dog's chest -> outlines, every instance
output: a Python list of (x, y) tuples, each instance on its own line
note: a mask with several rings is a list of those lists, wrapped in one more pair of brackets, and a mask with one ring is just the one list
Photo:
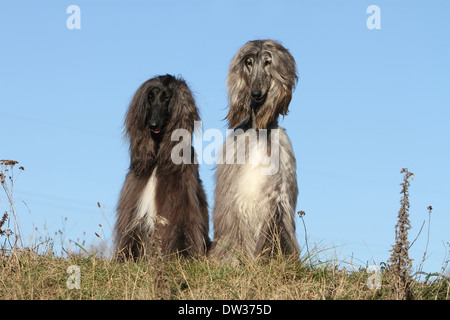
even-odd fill
[[(251, 156), (247, 158), (245, 163), (240, 165), (241, 177), (238, 181), (239, 181), (239, 192), (242, 196), (242, 198), (250, 202), (258, 199), (261, 192), (268, 180), (268, 176), (261, 174), (262, 166), (260, 159), (262, 158), (260, 147), (259, 149), (256, 145), (247, 145), (248, 151)], [(249, 158), (253, 158), (251, 162)]]
[(262, 195), (266, 194), (268, 185), (270, 182), (271, 176), (263, 174), (263, 170), (266, 166), (262, 163), (262, 159), (266, 156), (266, 151), (261, 149), (255, 144), (246, 144), (247, 149), (249, 156), (244, 164), (238, 165), (240, 173), (240, 178), (236, 180), (237, 184), (236, 203), (239, 207), (240, 217), (250, 227), (259, 230), (261, 224), (266, 217), (262, 213), (266, 210), (260, 210), (267, 205), (268, 197), (262, 197)]
[(149, 178), (140, 198), (137, 207), (137, 220), (142, 223), (151, 231), (153, 230), (156, 216), (157, 209), (156, 206), (155, 193), (157, 185), (156, 168), (152, 174)]

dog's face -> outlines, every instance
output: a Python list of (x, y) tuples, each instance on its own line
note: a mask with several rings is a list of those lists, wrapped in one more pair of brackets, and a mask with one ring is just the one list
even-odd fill
[[(125, 135), (130, 143), (131, 167), (135, 174), (141, 174), (148, 171), (154, 165), (156, 157), (160, 163), (171, 163), (172, 149), (179, 144), (181, 139), (177, 140), (172, 139), (174, 132), (179, 129), (184, 129), (183, 133), (193, 133), (195, 121), (199, 120), (199, 114), (192, 93), (184, 80), (168, 74), (152, 78), (144, 82), (137, 90), (133, 97), (128, 109), (125, 120)], [(191, 136), (185, 138), (190, 140)]]
[(150, 88), (147, 99), (148, 103), (148, 107), (146, 123), (153, 134), (157, 135), (163, 132), (169, 118), (169, 105), (171, 100), (173, 96), (173, 93), (171, 89), (162, 85), (154, 86)]
[(266, 51), (261, 51), (256, 54), (252, 54), (245, 57), (245, 67), (248, 74), (248, 79), (249, 83), (250, 93), (251, 100), (257, 104), (262, 104), (264, 101), (271, 86), (272, 82), (271, 70), (272, 62), (272, 56), (270, 52)]
[(230, 129), (236, 127), (243, 121), (250, 119), (253, 112), (256, 128), (264, 129), (280, 115), (287, 115), (289, 104), (292, 97), (292, 91), (295, 87), (297, 79), (295, 60), (286, 48), (279, 43), (270, 39), (262, 40), (249, 41), (236, 53), (231, 62), (227, 78), (229, 104), (230, 108), (227, 117)]

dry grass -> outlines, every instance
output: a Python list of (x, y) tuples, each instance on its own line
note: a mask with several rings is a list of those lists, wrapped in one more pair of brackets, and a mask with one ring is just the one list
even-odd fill
[[(283, 257), (275, 258), (266, 263), (261, 263), (249, 260), (236, 267), (204, 260), (189, 260), (181, 258), (166, 262), (162, 265), (154, 265), (152, 261), (128, 262), (116, 262), (109, 259), (99, 258), (94, 255), (83, 257), (74, 255), (63, 259), (48, 255), (43, 255), (28, 251), (14, 253), (0, 259), (0, 296), (4, 299), (72, 299), (185, 299), (203, 300), (218, 299), (246, 299), (255, 300), (266, 299), (270, 300), (279, 299), (294, 300), (317, 299), (356, 299), (360, 300), (391, 299), (393, 278), (392, 273), (386, 272), (381, 273), (381, 289), (368, 289), (367, 282), (370, 275), (363, 269), (352, 272), (324, 267), (316, 268), (306, 267), (303, 263)], [(416, 299), (450, 299), (448, 279), (439, 278), (431, 282), (417, 282), (412, 286), (412, 296)], [(67, 282), (70, 276), (66, 271), (71, 264), (80, 267), (80, 289), (68, 289)], [(167, 290), (161, 293), (158, 278), (162, 272), (165, 276)]]
[[(316, 254), (326, 249), (307, 248), (307, 254), (299, 260), (291, 257), (277, 256), (265, 261), (256, 261), (239, 256), (240, 265), (232, 266), (207, 259), (194, 259), (174, 258), (168, 260), (161, 256), (156, 240), (155, 254), (148, 259), (136, 262), (127, 261), (121, 262), (84, 249), (80, 245), (81, 253), (59, 256), (54, 253), (52, 241), (45, 241), (30, 248), (20, 247), (20, 231), (12, 220), (15, 216), (14, 205), (10, 203), (0, 226), (0, 298), (5, 299), (97, 299), (104, 300), (165, 299), (169, 300), (182, 299), (207, 300), (216, 299), (282, 300), (337, 299), (370, 300), (393, 299), (399, 275), (393, 267), (394, 263), (383, 268), (379, 274), (373, 274), (364, 269), (352, 270), (336, 267), (336, 261), (322, 262)], [(426, 281), (418, 281), (408, 274), (410, 297), (414, 299), (450, 299), (449, 279), (441, 273), (434, 277), (427, 276)], [(1, 180), (4, 191), (8, 193), (8, 199), (12, 199), (13, 168), (16, 163), (2, 163)], [(70, 266), (78, 266), (80, 283), (79, 289), (68, 286), (76, 274), (66, 273)], [(378, 288), (370, 289), (368, 284), (374, 276), (379, 284)]]

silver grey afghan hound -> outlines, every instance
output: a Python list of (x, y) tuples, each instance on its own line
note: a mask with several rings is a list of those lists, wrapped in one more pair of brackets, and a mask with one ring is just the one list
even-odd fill
[(215, 201), (213, 211), (214, 239), (211, 251), (211, 257), (237, 262), (235, 252), (246, 254), (253, 258), (260, 256), (268, 256), (275, 252), (298, 255), (299, 251), (295, 233), (295, 211), (298, 192), (296, 173), (296, 162), (291, 144), (285, 130), (278, 125), (278, 117), (286, 115), (297, 80), (296, 66), (294, 58), (280, 43), (272, 40), (257, 40), (248, 42), (236, 53), (231, 62), (227, 78), (229, 105), (228, 120), (229, 128), (234, 128), (224, 144), (216, 172)]
[[(192, 94), (184, 80), (168, 75), (153, 78), (143, 83), (136, 92), (128, 109), (125, 121), (125, 135), (130, 143), (130, 167), (125, 180), (117, 207), (117, 219), (114, 232), (116, 248), (120, 258), (138, 259), (145, 256), (151, 246), (151, 236), (157, 230), (161, 244), (162, 255), (170, 255), (178, 252), (184, 256), (205, 255), (210, 242), (208, 234), (209, 221), (206, 198), (198, 170), (198, 165), (191, 161), (187, 161), (176, 164), (172, 159), (172, 151), (179, 141), (172, 141), (172, 133), (177, 129), (183, 129), (190, 134), (186, 142), (191, 157), (195, 156), (191, 143), (194, 121), (199, 119), (199, 114)], [(158, 220), (166, 223), (157, 224)]]

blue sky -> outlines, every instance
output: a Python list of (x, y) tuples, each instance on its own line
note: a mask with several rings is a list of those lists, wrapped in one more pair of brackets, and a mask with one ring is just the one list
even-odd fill
[[(15, 183), (16, 206), (25, 238), (32, 234), (53, 236), (58, 230), (64, 230), (64, 241), (83, 239), (89, 244), (98, 244), (97, 231), (107, 243), (115, 220), (115, 206), (129, 164), (127, 143), (122, 139), (124, 114), (135, 91), (142, 82), (156, 75), (169, 73), (182, 76), (193, 90), (203, 121), (203, 129), (216, 128), (224, 131), (227, 106), (225, 80), (229, 63), (235, 52), (248, 40), (271, 38), (279, 41), (290, 50), (297, 62), (299, 81), (291, 103), (289, 115), (281, 122), (291, 138), (297, 159), (299, 194), (297, 210), (304, 210), (309, 246), (316, 244), (332, 257), (363, 266), (387, 261), (394, 238), (394, 229), (400, 204), (401, 168), (408, 168), (414, 175), (410, 190), (411, 242), (427, 217), (427, 206), (433, 206), (425, 271), (439, 271), (448, 249), (450, 218), (450, 128), (450, 40), (450, 2), (436, 0), (429, 4), (425, 1), (264, 1), (260, 0), (232, 1), (18, 1), (3, 2), (0, 12), (0, 159), (16, 159), (25, 169)], [(202, 163), (201, 172), (210, 207), (213, 203), (213, 167)], [(77, 4), (81, 11), (81, 29), (69, 30), (66, 25), (68, 5)], [(421, 261), (427, 241), (427, 226), (410, 251), (416, 268)], [(381, 29), (368, 30), (366, 8), (377, 4), (381, 10)], [(299, 244), (304, 248), (305, 238), (302, 222), (297, 219)], [(7, 210), (5, 196), (1, 194), (1, 210)]]

